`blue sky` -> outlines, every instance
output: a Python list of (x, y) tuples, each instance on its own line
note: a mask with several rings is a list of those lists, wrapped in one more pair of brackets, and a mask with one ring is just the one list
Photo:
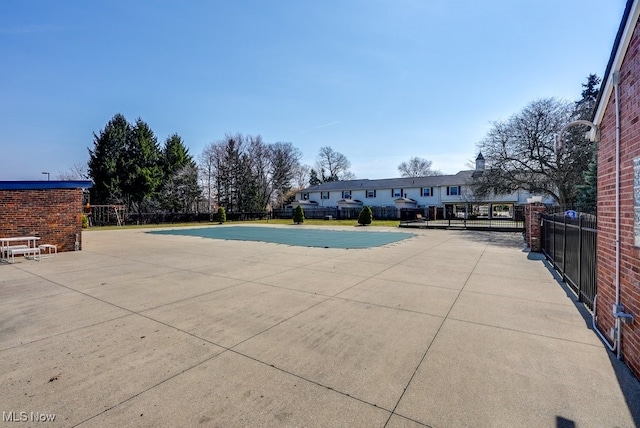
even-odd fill
[(0, 4), (0, 180), (41, 180), (46, 170), (53, 178), (77, 163), (86, 163), (94, 137), (117, 112), (132, 122), (139, 117), (148, 123), (162, 144), (171, 133), (178, 133), (196, 159), (207, 144), (223, 138), (226, 133), (260, 134), (266, 142), (291, 142), (303, 152), (303, 162), (312, 165), (320, 147), (328, 145), (347, 156), (357, 178), (385, 178), (397, 176), (397, 165), (415, 155), (433, 161), (433, 167), (449, 174), (467, 168), (492, 121), (506, 119), (534, 100), (550, 96), (576, 101), (589, 73), (604, 73), (626, 0), (325, 0), (321, 1), (281, 0), (104, 1), (2, 0)]

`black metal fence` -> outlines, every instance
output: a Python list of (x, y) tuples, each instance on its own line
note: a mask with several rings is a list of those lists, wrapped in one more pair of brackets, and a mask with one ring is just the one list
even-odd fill
[[(335, 219), (358, 219), (362, 207), (312, 207), (304, 208), (304, 216), (308, 219), (322, 219), (328, 217)], [(383, 220), (397, 220), (399, 213), (398, 209), (394, 207), (375, 207), (371, 207), (374, 219)], [(278, 218), (291, 219), (293, 216), (293, 208), (287, 208), (283, 209), (273, 209), (272, 214), (272, 218)]]
[(597, 242), (597, 222), (595, 216), (587, 214), (579, 214), (574, 218), (567, 216), (563, 213), (559, 214), (553, 214), (543, 213), (542, 218), (542, 250), (546, 257), (561, 275), (563, 279), (577, 294), (579, 301), (584, 302), (588, 308), (593, 309), (593, 301), (597, 291), (597, 270), (596, 266), (597, 254), (596, 248)]
[(421, 221), (419, 220), (401, 222), (399, 227), (437, 229), (473, 230), (492, 231), (519, 232), (524, 232), (525, 228), (523, 220), (505, 219), (472, 219), (450, 218), (452, 219), (428, 220)]

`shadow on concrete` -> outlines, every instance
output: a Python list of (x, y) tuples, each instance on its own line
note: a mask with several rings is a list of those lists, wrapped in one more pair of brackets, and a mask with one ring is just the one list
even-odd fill
[[(620, 389), (624, 396), (629, 410), (636, 426), (640, 426), (640, 381), (622, 361), (617, 359), (616, 355), (607, 349), (607, 353), (612, 367), (617, 378)], [(571, 301), (585, 322), (587, 328), (597, 335), (593, 328), (593, 320), (591, 311), (579, 300), (576, 294), (562, 279), (560, 275), (542, 253), (530, 253), (526, 256), (529, 260), (542, 262), (547, 269)], [(574, 427), (573, 421), (557, 416), (556, 421), (556, 427)]]
[(575, 428), (576, 426), (575, 422), (574, 421), (560, 416), (556, 416), (556, 428)]
[(474, 231), (467, 230), (465, 231), (461, 231), (460, 234), (471, 241), (502, 247), (524, 249), (526, 246), (521, 232)]

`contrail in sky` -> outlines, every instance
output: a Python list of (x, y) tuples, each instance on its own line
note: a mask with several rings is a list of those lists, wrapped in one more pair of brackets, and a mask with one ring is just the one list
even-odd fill
[(342, 122), (339, 119), (338, 121), (334, 121), (326, 124), (324, 124), (301, 132), (304, 133), (316, 130), (338, 124)]

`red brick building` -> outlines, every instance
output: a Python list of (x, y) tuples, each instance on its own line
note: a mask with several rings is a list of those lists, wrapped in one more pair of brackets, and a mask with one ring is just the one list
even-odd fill
[(603, 81), (593, 121), (600, 129), (600, 139), (598, 157), (598, 239), (597, 243), (598, 289), (595, 319), (600, 335), (636, 375), (640, 378), (640, 29), (637, 24), (640, 11), (637, 0), (628, 0)]
[(42, 244), (56, 244), (59, 251), (74, 251), (77, 237), (80, 250), (82, 241), (82, 211), (83, 189), (92, 187), (91, 181), (2, 181), (0, 185), (0, 237), (29, 236), (39, 236)]

